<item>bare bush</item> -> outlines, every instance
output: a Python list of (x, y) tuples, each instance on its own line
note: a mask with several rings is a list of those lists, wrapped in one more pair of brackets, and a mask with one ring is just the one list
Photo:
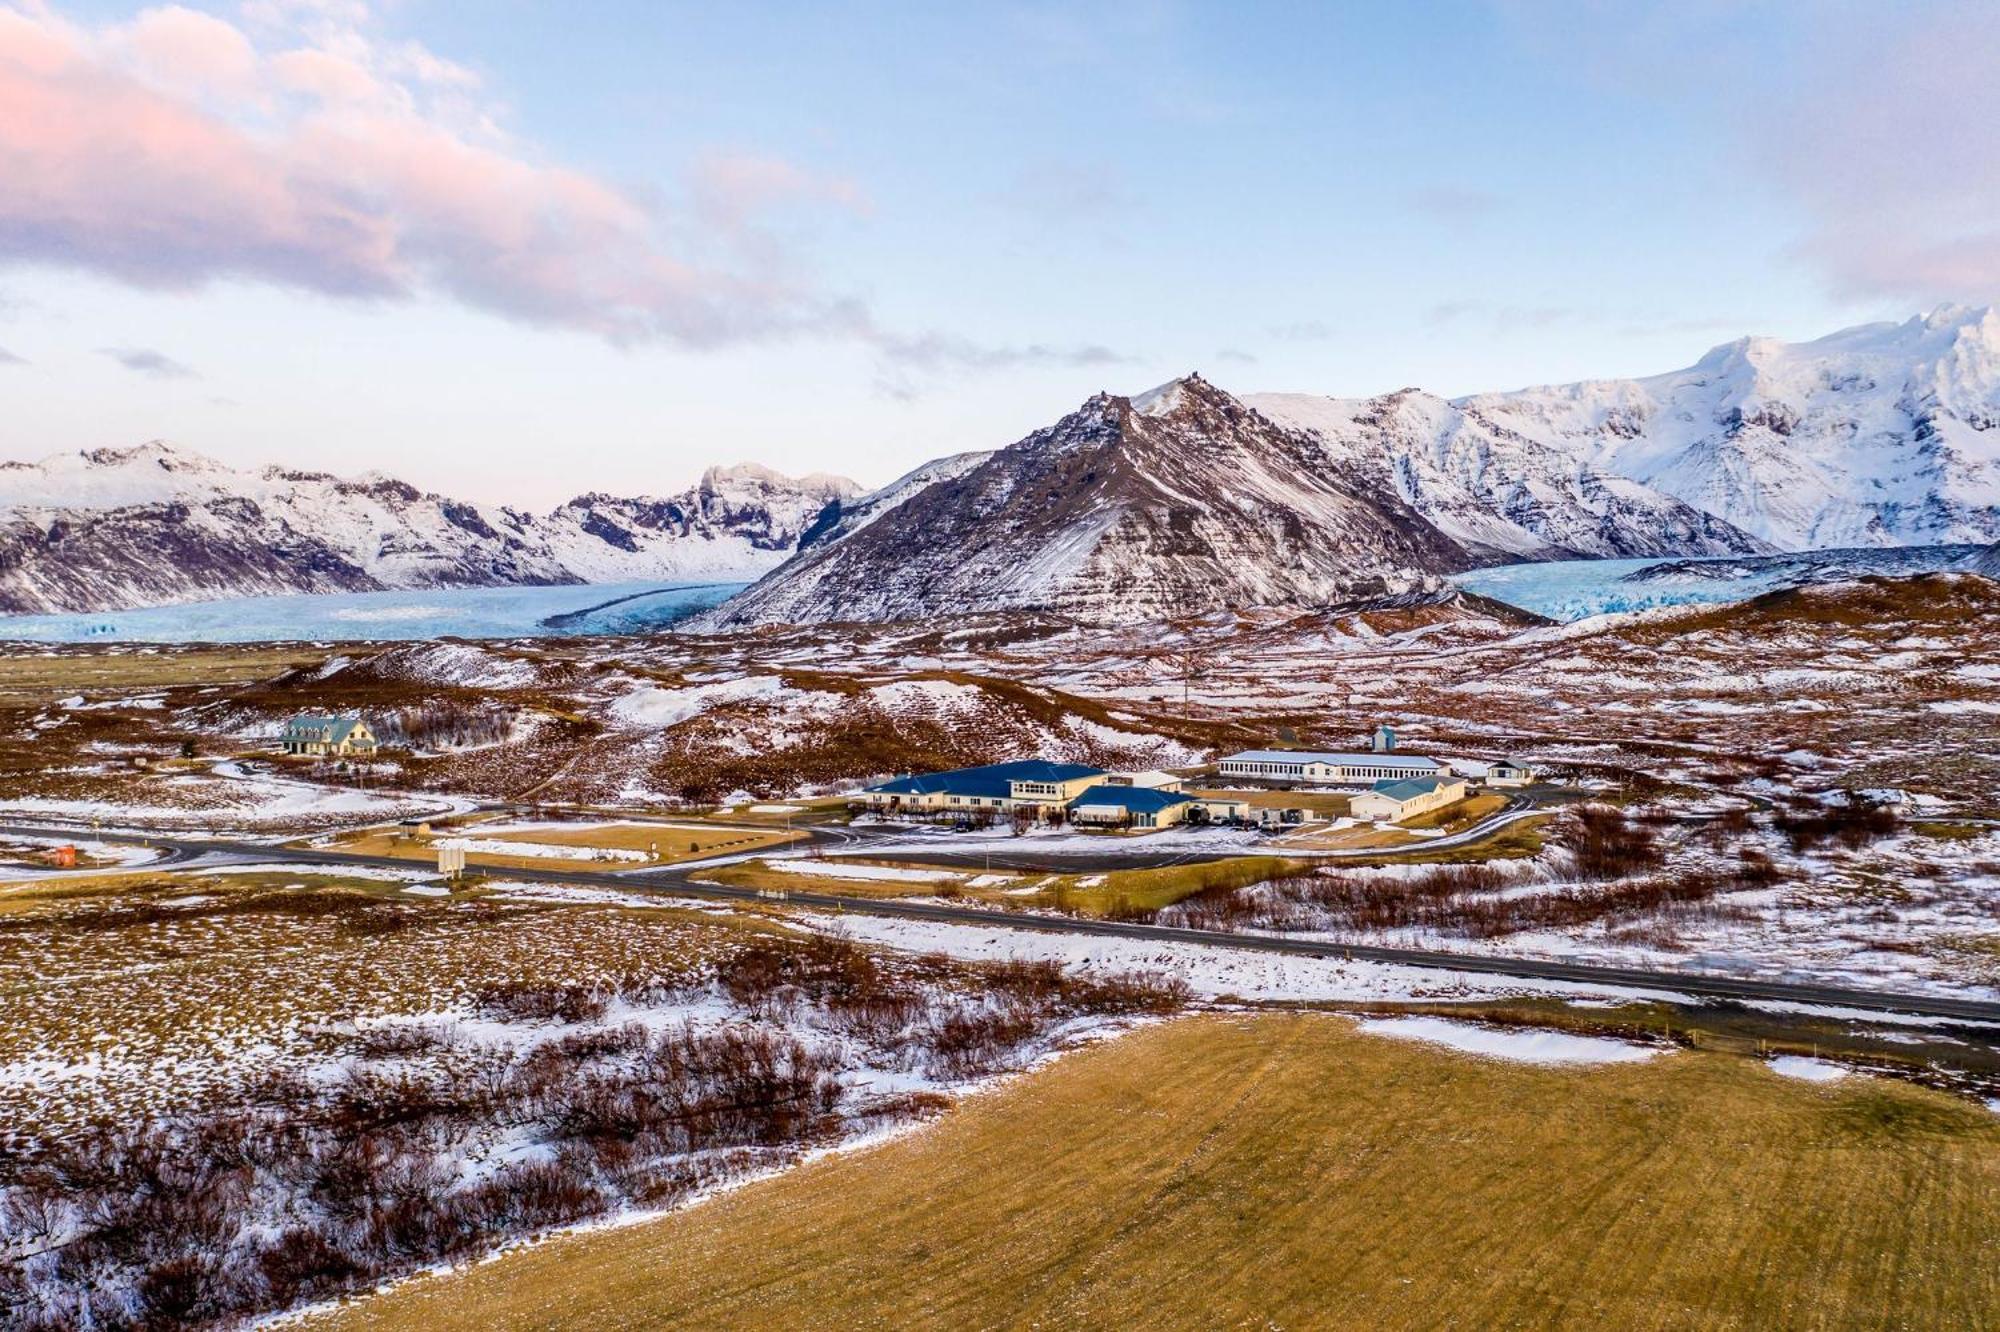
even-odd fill
[(1575, 877), (1588, 882), (1609, 882), (1657, 868), (1665, 860), (1656, 834), (1645, 826), (1636, 826), (1622, 810), (1610, 805), (1588, 804), (1572, 808), (1560, 819), (1556, 837), (1573, 857)]
[(517, 981), (493, 984), (483, 988), (476, 997), (476, 1005), (483, 1014), (500, 1020), (578, 1023), (594, 1020), (602, 1016), (607, 1006), (607, 998), (595, 988), (564, 982), (538, 982)]
[(1782, 810), (1774, 817), (1774, 826), (1785, 836), (1793, 852), (1803, 852), (1814, 849), (1830, 841), (1849, 850), (1857, 849), (1879, 839), (1895, 835), (1900, 825), (1894, 810), (1886, 806), (1851, 798), (1844, 802), (1798, 810)]
[(375, 729), (384, 743), (405, 748), (436, 750), (481, 746), (505, 742), (512, 737), (520, 715), (516, 708), (447, 700), (440, 700), (398, 710), (379, 720)]
[[(701, 982), (638, 973), (607, 984), (496, 982), (472, 997), (480, 1014), (523, 1025), (523, 1044), (470, 1045), (453, 1025), (390, 1023), (365, 1027), (331, 1044), (348, 1063), (337, 1078), (268, 1072), (200, 1111), (164, 1120), (104, 1124), (0, 1161), (0, 1326), (170, 1328), (235, 1324), (274, 1311), (363, 1290), (419, 1265), (461, 1260), (507, 1237), (573, 1223), (628, 1204), (670, 1205), (721, 1179), (782, 1163), (857, 1123), (841, 1074), (856, 1057), (959, 1081), (1017, 1065), (1072, 1018), (1169, 1013), (1187, 1001), (1186, 985), (1166, 975), (1076, 975), (1051, 962), (964, 964), (941, 958), (879, 958), (845, 941), (765, 939), (738, 947)], [(612, 996), (684, 996), (726, 993), (745, 1014), (796, 1009), (819, 1040), (756, 1019), (670, 1026), (603, 1023)], [(926, 1092), (875, 1099), (858, 1110), (861, 1123), (935, 1111), (939, 1096)], [(532, 1151), (486, 1158), (489, 1172), (468, 1180), (462, 1165), (499, 1143)]]

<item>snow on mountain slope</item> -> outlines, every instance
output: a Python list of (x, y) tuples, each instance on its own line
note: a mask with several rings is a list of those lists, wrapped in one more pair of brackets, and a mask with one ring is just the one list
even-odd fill
[(815, 541), (759, 583), (698, 620), (704, 626), (892, 620), (1009, 610), (1047, 610), (1101, 623), (1137, 622), (1245, 606), (1306, 605), (1442, 589), (1435, 575), (1469, 567), (1475, 560), (1394, 494), (1325, 452), (1314, 436), (1279, 425), (1193, 375), (1133, 399), (1101, 393), (1055, 424), (993, 454), (952, 461), (924, 484), (900, 484), (906, 497), (833, 539)]
[(1906, 322), (1862, 325), (1802, 344), (1750, 337), (1716, 347), (1688, 369), (1642, 379), (1594, 381), (1461, 398), (1454, 407), (1605, 471), (1635, 478), (1787, 549), (2000, 541), (2000, 311), (1946, 305)]
[(582, 496), (547, 516), (461, 502), (376, 475), (352, 479), (276, 468), (245, 472), (156, 441), (136, 448), (59, 455), (38, 464), (0, 463), (0, 611), (87, 611), (229, 596), (441, 586), (529, 585), (653, 577), (726, 581), (755, 576), (779, 563), (826, 506), (858, 489), (839, 478), (813, 477), (794, 482), (760, 468), (713, 469), (686, 493), (663, 500)]
[(992, 456), (989, 451), (960, 453), (928, 462), (877, 490), (829, 504), (812, 526), (798, 539), (799, 550), (841, 539), (866, 526), (931, 485), (962, 476)]
[(848, 479), (820, 474), (794, 479), (753, 464), (710, 468), (690, 491), (667, 499), (625, 499), (599, 494), (582, 496), (536, 522), (555, 558), (586, 581), (599, 582), (651, 576), (711, 579), (718, 582), (759, 575), (780, 563), (831, 507), (854, 496), (859, 488)]
[(1642, 484), (1613, 474), (1430, 394), (1408, 389), (1363, 400), (1276, 393), (1247, 395), (1242, 401), (1275, 420), (1319, 436), (1331, 458), (1372, 473), (1445, 534), (1480, 556), (1499, 561), (1754, 553), (1768, 547), (1722, 520)]

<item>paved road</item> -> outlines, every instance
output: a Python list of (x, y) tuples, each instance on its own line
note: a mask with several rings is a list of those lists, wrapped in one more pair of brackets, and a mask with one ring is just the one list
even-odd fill
[[(2000, 1023), (2000, 1002), (1863, 990), (1837, 986), (1366, 945), (1352, 945), (1060, 916), (1025, 916), (972, 907), (793, 891), (784, 895), (786, 905), (914, 920), (1220, 947), (1293, 956), (1360, 960), (1528, 980), (1553, 981), (1731, 1001), (1760, 1001)], [(191, 855), (219, 855), (246, 861), (321, 865), (333, 868), (361, 866), (411, 870), (411, 860), (243, 842), (92, 832), (92, 840), (156, 846)], [(539, 869), (506, 871), (510, 876), (546, 883), (770, 904), (757, 890), (691, 881), (689, 867), (667, 867), (645, 873)], [(76, 830), (0, 825), (0, 835), (71, 837)]]

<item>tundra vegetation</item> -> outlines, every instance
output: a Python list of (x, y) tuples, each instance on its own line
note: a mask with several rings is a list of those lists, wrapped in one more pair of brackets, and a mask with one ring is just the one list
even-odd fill
[[(1861, 1075), (1823, 1086), (1776, 1076), (1756, 1059), (1686, 1048), (1634, 1063), (1563, 1069), (1477, 1057), (1369, 1034), (1330, 1014), (1207, 1015), (1149, 1027), (975, 1099), (927, 1131), (861, 1154), (826, 1159), (649, 1226), (575, 1236), (312, 1319), (308, 1332), (450, 1332), (579, 1324), (601, 1329), (911, 1326), (1085, 1328), (1333, 1327), (1411, 1329), (1465, 1325), (1556, 1329), (1984, 1327), (2000, 1296), (2000, 1121), (1974, 1101)], [(1048, 1147), (1054, 1124), (1088, 1148)]]
[[(218, 875), (201, 894), (163, 888), (51, 893), (0, 916), (8, 938), (40, 961), (4, 977), (5, 1030), (18, 1040), (47, 1004), (80, 1006), (39, 1025), (47, 1084), (13, 1091), (24, 1113), (0, 1149), (0, 1324), (27, 1329), (214, 1326), (365, 1289), (421, 1267), (464, 1259), (512, 1239), (627, 1209), (668, 1209), (709, 1187), (793, 1162), (802, 1150), (935, 1112), (952, 1092), (1110, 1024), (1177, 1010), (1187, 997), (1180, 981), (1148, 974), (1077, 979), (1052, 963), (971, 964), (867, 951), (842, 940), (741, 923), (708, 924), (661, 911), (526, 907), (495, 900), (421, 904), (343, 885), (226, 884)], [(67, 1123), (35, 1119), (80, 1070), (67, 1051), (98, 1047), (89, 1003), (113, 959), (150, 958), (159, 978), (152, 1032), (119, 1033), (144, 1056), (116, 1067), (173, 1080), (177, 1035), (237, 1027), (238, 978), (262, 965), (265, 986), (313, 995), (356, 966), (380, 970), (379, 993), (296, 1013), (189, 1092), (86, 1105)]]

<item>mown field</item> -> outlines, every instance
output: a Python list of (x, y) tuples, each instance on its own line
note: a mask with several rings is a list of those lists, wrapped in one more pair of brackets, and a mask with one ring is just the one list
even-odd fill
[[(591, 868), (591, 851), (603, 849), (649, 853), (654, 859), (643, 863), (668, 864), (710, 856), (780, 846), (803, 835), (718, 824), (706, 826), (692, 822), (668, 824), (654, 822), (551, 824), (520, 831), (487, 832), (478, 821), (436, 827), (432, 832), (403, 828), (373, 828), (335, 840), (333, 849), (363, 855), (392, 857), (435, 866), (439, 841), (464, 838), (575, 848), (575, 857), (526, 854), (513, 856), (485, 850), (467, 852), (469, 865), (529, 871), (570, 868)], [(494, 825), (503, 829), (509, 826), (503, 821)]]
[(826, 1159), (650, 1225), (558, 1240), (458, 1274), (428, 1278), (310, 1321), (319, 1330), (720, 1327), (1963, 1328), (1991, 1325), (2000, 1289), (2000, 1121), (1975, 1103), (1892, 1082), (1857, 1078), (1828, 1087), (1783, 1079), (1749, 1058), (1684, 1050), (1643, 1063), (1567, 1071), (1478, 1059), (1361, 1034), (1344, 1018), (1303, 1014), (1202, 1017), (1167, 1023), (1083, 1052), (971, 1102), (926, 1129), (869, 1152)]

